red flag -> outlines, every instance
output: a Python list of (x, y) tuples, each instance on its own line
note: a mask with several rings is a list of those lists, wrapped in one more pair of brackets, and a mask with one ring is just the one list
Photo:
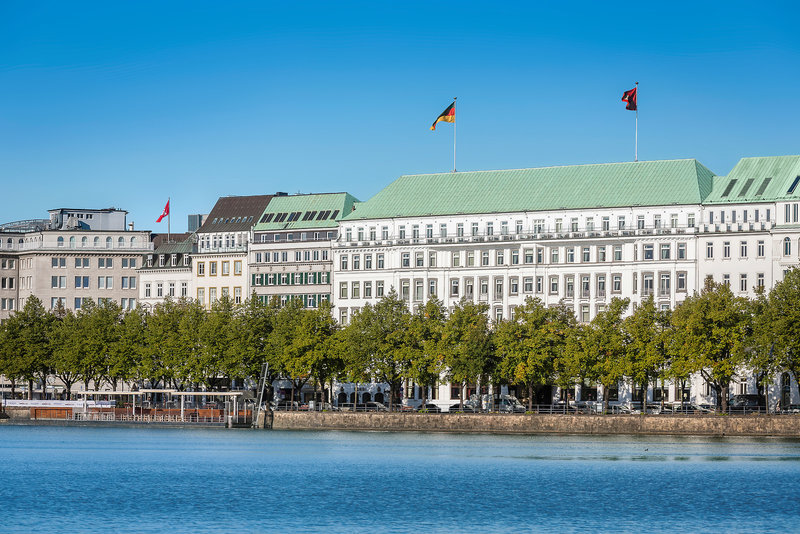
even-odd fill
[(636, 111), (637, 109), (637, 87), (624, 92), (621, 100), (627, 103), (626, 108), (627, 110), (631, 110)]
[(170, 211), (169, 204), (170, 202), (169, 199), (161, 215), (156, 221), (157, 223), (161, 222), (164, 217), (169, 215), (169, 209)]

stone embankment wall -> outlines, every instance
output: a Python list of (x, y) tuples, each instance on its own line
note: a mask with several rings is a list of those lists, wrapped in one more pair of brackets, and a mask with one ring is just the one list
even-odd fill
[(587, 434), (642, 434), (744, 436), (771, 436), (800, 437), (800, 416), (790, 415), (697, 415), (677, 416), (647, 415), (538, 415), (375, 413), (295, 412), (274, 412), (273, 426), (274, 430), (361, 430), (438, 432), (513, 433), (534, 434), (538, 433)]

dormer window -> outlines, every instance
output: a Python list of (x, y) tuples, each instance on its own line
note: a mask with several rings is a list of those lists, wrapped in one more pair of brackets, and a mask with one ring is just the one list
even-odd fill
[(159, 254), (159, 267), (164, 267), (165, 265), (165, 255), (161, 254), (160, 256)]
[(183, 259), (183, 266), (189, 266), (189, 255), (184, 254)]
[(153, 265), (153, 257), (152, 255), (148, 255), (147, 258), (147, 265), (148, 267), (152, 267)]
[(177, 254), (172, 254), (171, 257), (171, 266), (174, 267), (177, 265)]

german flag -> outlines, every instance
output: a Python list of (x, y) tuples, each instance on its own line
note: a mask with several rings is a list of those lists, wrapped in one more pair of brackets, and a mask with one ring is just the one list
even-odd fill
[(632, 110), (637, 111), (637, 89), (636, 87), (632, 89), (624, 92), (621, 100), (626, 103), (626, 110)]
[(455, 123), (455, 102), (453, 102), (439, 115), (430, 128), (432, 130), (436, 130), (436, 124), (440, 121)]

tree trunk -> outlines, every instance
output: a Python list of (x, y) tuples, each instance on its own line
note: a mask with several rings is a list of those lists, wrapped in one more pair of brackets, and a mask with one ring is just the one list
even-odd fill
[(532, 412), (533, 410), (533, 395), (534, 387), (533, 381), (529, 381), (528, 386), (528, 411)]
[(720, 387), (722, 399), (722, 408), (723, 412), (727, 413), (728, 408), (729, 385), (726, 383)]
[(28, 400), (33, 400), (33, 380), (31, 379), (29, 379), (28, 384)]
[(602, 412), (604, 416), (608, 413), (609, 405), (609, 398), (610, 386), (603, 384), (603, 395)]

